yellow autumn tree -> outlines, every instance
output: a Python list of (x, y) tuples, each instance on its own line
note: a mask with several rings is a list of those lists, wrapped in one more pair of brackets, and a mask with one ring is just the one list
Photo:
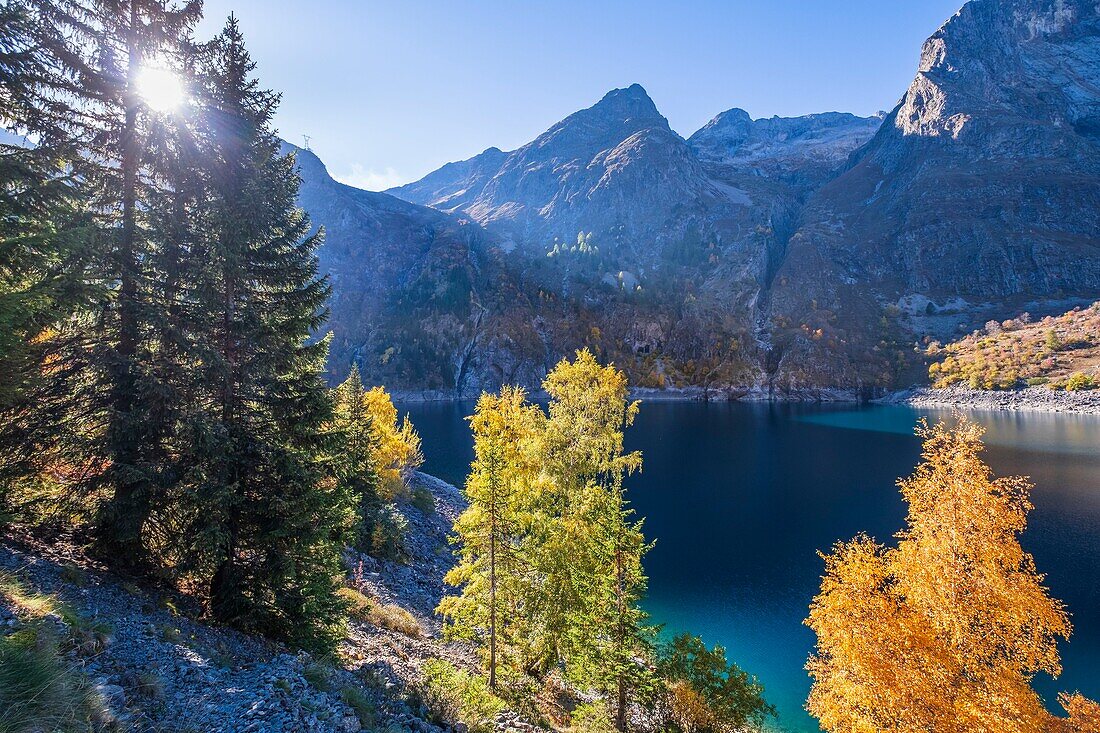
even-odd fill
[(649, 670), (637, 660), (647, 654), (652, 634), (640, 604), (647, 582), (641, 560), (650, 547), (625, 496), (624, 479), (641, 468), (641, 452), (624, 452), (624, 432), (638, 415), (639, 403), (630, 400), (626, 375), (610, 364), (602, 366), (588, 349), (580, 349), (573, 360), (563, 359), (549, 374), (542, 385), (550, 397), (542, 447), (542, 470), (550, 480), (543, 502), (547, 510), (533, 524), (540, 540), (530, 558), (541, 580), (531, 600), (541, 622), (533, 636), (565, 662), (566, 677), (579, 685), (599, 690), (610, 698), (617, 730), (626, 730), (628, 701), (649, 683)]
[(963, 419), (955, 428), (922, 423), (917, 432), (924, 441), (922, 461), (912, 476), (898, 482), (910, 512), (896, 548), (886, 548), (863, 536), (836, 546), (826, 560), (826, 573), (806, 623), (817, 633), (817, 647), (807, 666), (814, 682), (806, 707), (826, 730), (836, 733), (909, 732), (918, 733), (1030, 733), (1057, 730), (1076, 721), (1086, 727), (1096, 705), (1078, 696), (1063, 698), (1071, 719), (1055, 720), (1030, 684), (1038, 671), (1056, 676), (1061, 672), (1056, 642), (1070, 636), (1070, 620), (1060, 601), (1050, 598), (1031, 556), (1022, 549), (1017, 538), (1026, 525), (1031, 485), (1024, 477), (994, 478), (982, 458), (982, 428)]
[(1059, 695), (1059, 701), (1068, 713), (1067, 719), (1057, 721), (1058, 725), (1051, 732), (1064, 733), (1100, 733), (1100, 704), (1086, 698), (1078, 693), (1071, 694), (1063, 694)]
[(391, 498), (405, 489), (408, 478), (423, 462), (420, 438), (406, 415), (400, 419), (390, 396), (383, 387), (374, 387), (363, 394), (363, 401), (370, 419), (371, 435), (374, 446), (374, 461), (382, 482), (382, 491)]
[(529, 504), (528, 494), (538, 475), (537, 444), (545, 419), (540, 407), (527, 402), (524, 390), (518, 387), (504, 387), (498, 395), (482, 394), (469, 421), (474, 441), (475, 458), (464, 491), (469, 504), (454, 524), (459, 563), (443, 578), (448, 585), (461, 588), (460, 594), (443, 598), (437, 610), (444, 617), (446, 638), (465, 638), (477, 642), (484, 653), (491, 688), (496, 690), (498, 663), (510, 663), (521, 630), (519, 623), (524, 569), (521, 543), (526, 522), (524, 507)]

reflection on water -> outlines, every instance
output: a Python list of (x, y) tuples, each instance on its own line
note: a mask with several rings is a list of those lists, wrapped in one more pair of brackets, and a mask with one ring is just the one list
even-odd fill
[[(817, 725), (801, 710), (810, 683), (802, 667), (815, 639), (802, 622), (819, 583), (823, 565), (816, 553), (864, 531), (886, 543), (903, 524), (905, 509), (894, 483), (919, 460), (919, 442), (911, 432), (920, 416), (951, 418), (951, 411), (882, 406), (861, 409), (792, 405), (715, 404), (648, 402), (627, 437), (627, 449), (644, 451), (644, 470), (627, 484), (634, 508), (646, 518), (645, 532), (658, 542), (646, 561), (651, 586), (646, 608), (670, 633), (686, 629), (727, 647), (730, 657), (764, 681), (769, 700), (780, 709), (783, 731), (816, 731)], [(1100, 418), (1041, 413), (969, 413), (987, 428), (987, 458), (997, 475), (1026, 474), (1035, 481), (1034, 510), (1023, 543), (1034, 556), (1054, 595), (1067, 603), (1077, 627), (1070, 643), (1062, 645), (1065, 674), (1056, 682), (1043, 677), (1035, 683), (1050, 700), (1058, 690), (1079, 690), (1094, 698), (1100, 697), (1100, 459)], [(424, 440), (427, 470), (459, 485), (473, 456), (465, 417), (473, 409), (469, 402), (406, 406)]]
[(996, 411), (970, 411), (935, 408), (914, 408), (891, 406), (874, 406), (855, 410), (832, 410), (803, 415), (798, 419), (834, 427), (911, 435), (914, 427), (914, 416), (924, 416), (933, 421), (938, 420), (955, 423), (958, 415), (964, 415), (982, 424), (986, 428), (985, 443), (991, 446), (1007, 446), (1014, 449), (1023, 448), (1048, 453), (1080, 454), (1096, 457), (1100, 454), (1100, 419), (1094, 416), (1067, 414)]

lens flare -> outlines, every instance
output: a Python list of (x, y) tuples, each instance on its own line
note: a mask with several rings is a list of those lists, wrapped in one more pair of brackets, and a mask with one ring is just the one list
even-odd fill
[(158, 67), (145, 67), (139, 71), (136, 81), (137, 91), (145, 105), (154, 111), (162, 113), (172, 112), (182, 105), (186, 96), (184, 88), (179, 76), (167, 69)]

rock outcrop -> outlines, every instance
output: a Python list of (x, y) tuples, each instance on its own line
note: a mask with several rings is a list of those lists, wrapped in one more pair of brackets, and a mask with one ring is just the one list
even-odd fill
[(367, 381), (444, 397), (474, 394), (505, 381), (535, 382), (544, 371), (545, 349), (532, 327), (533, 319), (527, 297), (501, 260), (497, 240), (475, 223), (381, 193), (363, 191), (334, 181), (314, 153), (285, 144), (285, 150), (294, 150), (302, 182), (299, 201), (326, 235), (319, 253), (321, 269), (331, 278), (333, 290), (327, 327), (333, 331), (329, 370), (334, 381), (342, 379), (353, 361), (359, 363)]
[[(1100, 291), (1100, 8), (1090, 0), (972, 0), (925, 43), (916, 79), (873, 139), (854, 154), (851, 166), (814, 195), (801, 214), (771, 298), (770, 329), (777, 334), (777, 370), (781, 379), (876, 381), (924, 334), (942, 337), (943, 326), (970, 329), (977, 315), (1005, 318), (1067, 296), (1095, 297)], [(930, 303), (926, 314), (905, 311), (915, 299)], [(948, 300), (956, 314), (946, 323), (936, 316)], [(902, 315), (901, 323), (881, 322)]]

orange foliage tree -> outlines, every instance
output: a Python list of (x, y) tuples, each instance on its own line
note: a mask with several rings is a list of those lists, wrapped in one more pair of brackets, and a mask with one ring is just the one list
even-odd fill
[(995, 478), (980, 456), (982, 428), (963, 419), (956, 428), (922, 423), (917, 432), (924, 439), (923, 459), (912, 476), (898, 482), (910, 512), (896, 548), (887, 548), (862, 535), (839, 545), (825, 559), (827, 570), (806, 622), (817, 634), (817, 647), (806, 666), (814, 682), (806, 707), (832, 733), (871, 733), (877, 731), (936, 733), (1034, 733), (1041, 730), (1097, 733), (1097, 705), (1077, 695), (1061, 698), (1071, 717), (1059, 720), (1050, 714), (1030, 684), (1035, 673), (1061, 674), (1057, 640), (1068, 638), (1072, 627), (1062, 603), (1050, 597), (1030, 555), (1022, 550), (1017, 537), (1025, 529), (1031, 485), (1024, 477)]

